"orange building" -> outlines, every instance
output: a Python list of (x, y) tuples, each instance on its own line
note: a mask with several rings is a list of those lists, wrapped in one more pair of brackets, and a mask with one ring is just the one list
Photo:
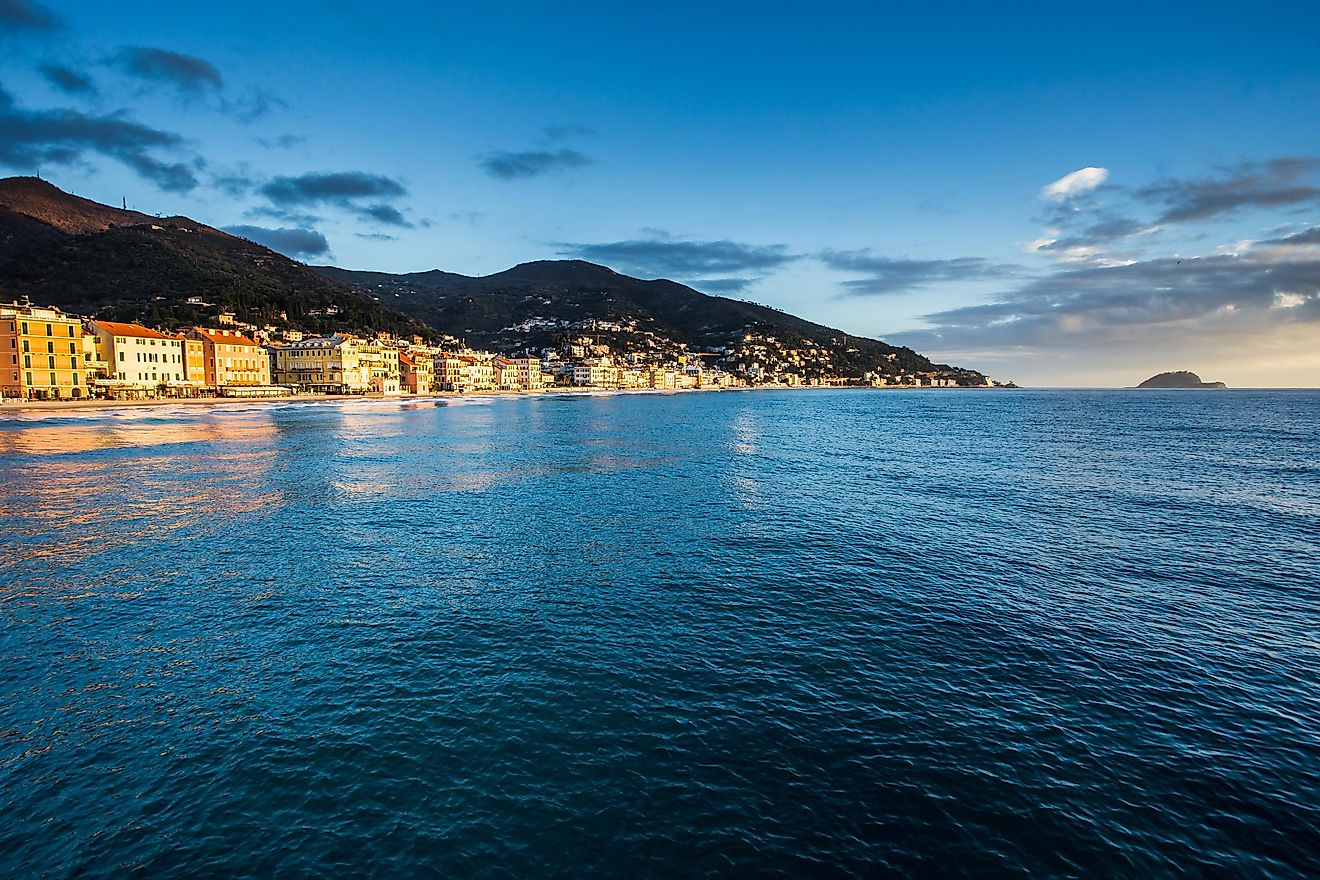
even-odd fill
[(270, 386), (270, 358), (261, 345), (238, 331), (195, 327), (186, 335), (202, 342), (204, 353), (205, 382), (208, 387), (219, 388), (238, 386)]

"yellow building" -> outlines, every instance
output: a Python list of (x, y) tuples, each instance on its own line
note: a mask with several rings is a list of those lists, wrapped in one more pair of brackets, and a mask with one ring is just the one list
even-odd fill
[(0, 307), (0, 379), (0, 396), (34, 399), (77, 399), (89, 396), (88, 378), (81, 319), (64, 314), (59, 309), (15, 303)]
[(198, 389), (207, 387), (206, 374), (206, 360), (204, 343), (199, 339), (182, 335), (178, 337), (182, 342), (184, 354), (184, 379), (188, 385)]
[(247, 386), (269, 386), (271, 381), (269, 357), (261, 345), (238, 331), (195, 327), (186, 335), (201, 342), (204, 350), (205, 382), (207, 386), (219, 389)]

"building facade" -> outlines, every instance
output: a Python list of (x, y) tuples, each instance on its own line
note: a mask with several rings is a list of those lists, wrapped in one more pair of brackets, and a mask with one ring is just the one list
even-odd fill
[(238, 331), (195, 327), (186, 335), (201, 342), (203, 347), (205, 384), (209, 387), (220, 389), (231, 387), (269, 386), (271, 381), (269, 357), (261, 345)]
[(89, 396), (88, 371), (81, 319), (66, 315), (57, 309), (14, 303), (8, 306), (0, 306), (0, 393), (5, 397), (36, 399), (79, 399)]
[(111, 396), (144, 396), (177, 395), (185, 386), (183, 340), (137, 324), (93, 320), (84, 325), (97, 338), (97, 348), (106, 365), (106, 378), (99, 383)]

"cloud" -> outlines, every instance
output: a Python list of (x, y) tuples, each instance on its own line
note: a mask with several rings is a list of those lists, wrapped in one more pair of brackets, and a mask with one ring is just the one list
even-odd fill
[(1237, 332), (1267, 335), (1285, 325), (1305, 324), (1320, 330), (1320, 254), (1282, 254), (1253, 250), (1242, 254), (1180, 259), (1169, 257), (1109, 267), (1089, 266), (1060, 271), (1027, 283), (991, 303), (947, 310), (926, 316), (935, 329), (901, 334), (905, 343), (939, 349), (1009, 347), (1063, 350), (1114, 347), (1130, 351), (1141, 345), (1160, 346), (1165, 339), (1222, 336)]
[(276, 109), (288, 109), (288, 104), (274, 92), (262, 87), (251, 89), (241, 97), (233, 100), (225, 100), (221, 102), (221, 110), (243, 123), (251, 123), (268, 115)]
[[(272, 202), (278, 216), (292, 216), (289, 210), (324, 205), (336, 206), (370, 222), (399, 227), (410, 227), (414, 225), (395, 207), (387, 202), (407, 195), (407, 190), (400, 182), (385, 176), (356, 171), (309, 173), (297, 176), (278, 176), (263, 184), (257, 191)], [(361, 204), (369, 199), (374, 201), (370, 204)]]
[(61, 18), (47, 7), (32, 0), (0, 0), (0, 34), (7, 32), (52, 32), (62, 30), (65, 26)]
[(256, 138), (256, 142), (267, 149), (291, 149), (306, 142), (306, 137), (292, 134), (285, 134), (272, 138)]
[(250, 240), (291, 257), (298, 258), (322, 256), (330, 252), (330, 246), (325, 236), (316, 230), (305, 228), (269, 228), (251, 225), (224, 226), (224, 231)]
[(758, 280), (754, 278), (735, 278), (696, 279), (690, 282), (691, 286), (698, 290), (711, 293), (722, 294), (738, 293), (744, 291)]
[(583, 167), (593, 164), (593, 160), (580, 152), (568, 148), (552, 151), (533, 151), (517, 152), (495, 151), (479, 157), (477, 162), (490, 176), (505, 180), (536, 177), (570, 169)]
[(359, 216), (381, 224), (408, 228), (412, 228), (414, 224), (407, 220), (399, 210), (387, 204), (376, 204), (356, 209)]
[(0, 87), (0, 164), (30, 172), (44, 164), (69, 165), (92, 153), (116, 159), (166, 191), (187, 192), (199, 185), (194, 170), (202, 164), (198, 158), (186, 163), (159, 158), (158, 153), (178, 153), (184, 145), (181, 135), (157, 129), (132, 121), (123, 111), (109, 115), (92, 115), (69, 109), (33, 111), (19, 108), (8, 93)]
[(685, 279), (703, 278), (702, 282), (713, 289), (718, 285), (750, 284), (752, 280), (744, 277), (716, 278), (711, 276), (769, 271), (800, 258), (781, 244), (760, 246), (724, 240), (712, 241), (690, 241), (663, 237), (658, 239), (621, 241), (604, 243), (564, 245), (561, 254), (602, 263), (624, 272), (645, 277), (661, 277)]
[(384, 233), (356, 233), (356, 237), (367, 240), (378, 241), (397, 241), (399, 237)]
[(557, 124), (547, 126), (542, 129), (542, 140), (547, 143), (555, 143), (575, 137), (596, 137), (599, 133), (591, 128), (576, 124)]
[(940, 282), (955, 282), (1007, 277), (1020, 271), (1016, 266), (994, 263), (983, 258), (969, 257), (924, 260), (900, 259), (875, 255), (868, 249), (846, 251), (826, 250), (816, 256), (830, 268), (843, 272), (864, 273), (867, 277), (843, 282), (850, 295), (858, 296), (899, 294)]
[(122, 50), (115, 60), (119, 67), (131, 75), (145, 81), (166, 84), (184, 92), (196, 92), (208, 89), (219, 91), (223, 88), (223, 79), (218, 69), (211, 63), (196, 57), (161, 49), (142, 47), (130, 47)]
[(347, 172), (317, 172), (294, 176), (277, 176), (263, 185), (259, 191), (273, 203), (280, 206), (297, 206), (321, 204), (341, 204), (361, 198), (392, 198), (406, 195), (407, 191), (402, 184), (391, 178), (366, 172), (351, 171)]
[(1041, 195), (1046, 198), (1062, 201), (1088, 191), (1093, 190), (1105, 182), (1109, 176), (1109, 170), (1102, 167), (1088, 166), (1070, 173), (1064, 176), (1042, 188)]
[(1306, 244), (1320, 244), (1320, 225), (1288, 235), (1283, 237), (1265, 240), (1262, 244), (1301, 245)]
[(1209, 219), (1251, 208), (1278, 208), (1320, 205), (1320, 188), (1310, 181), (1320, 170), (1320, 158), (1290, 157), (1261, 162), (1244, 162), (1229, 168), (1220, 168), (1221, 176), (1196, 179), (1167, 179), (1135, 191), (1135, 197), (1147, 203), (1162, 206), (1163, 211), (1157, 223), (1180, 223)]
[(93, 81), (89, 75), (58, 64), (46, 64), (39, 68), (44, 78), (58, 89), (72, 95), (82, 95), (91, 96), (96, 94), (97, 90)]

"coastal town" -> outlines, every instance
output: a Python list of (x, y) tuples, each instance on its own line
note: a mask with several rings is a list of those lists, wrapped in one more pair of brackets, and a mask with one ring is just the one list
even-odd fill
[(996, 385), (990, 378), (971, 383), (961, 371), (871, 372), (852, 377), (832, 374), (827, 352), (809, 342), (788, 348), (775, 338), (749, 330), (736, 348), (699, 351), (621, 323), (591, 320), (563, 326), (556, 346), (512, 354), (475, 350), (453, 336), (397, 338), (389, 333), (310, 335), (287, 326), (259, 326), (238, 320), (232, 312), (217, 312), (212, 325), (165, 329), (65, 313), (56, 307), (15, 301), (0, 308), (0, 362), (0, 399), (34, 401), (179, 399), (184, 398), (271, 398), (302, 394), (398, 396), (488, 392), (537, 392), (549, 389), (610, 390), (713, 390), (748, 387), (954, 387)]

